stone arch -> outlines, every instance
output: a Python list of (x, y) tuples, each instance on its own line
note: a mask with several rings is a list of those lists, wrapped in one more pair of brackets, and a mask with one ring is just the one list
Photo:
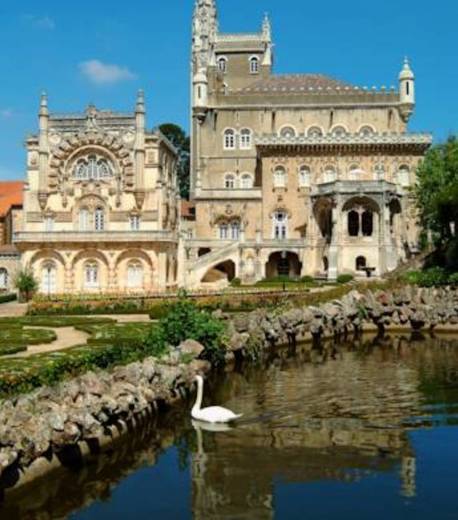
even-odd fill
[[(115, 273), (111, 269), (110, 263), (104, 253), (96, 249), (89, 249), (81, 251), (75, 255), (72, 261), (72, 270), (75, 282), (75, 289), (83, 291), (106, 291), (111, 287), (116, 287)], [(89, 284), (87, 278), (87, 270), (89, 265), (97, 266), (97, 283), (93, 283)]]
[(286, 251), (278, 251), (270, 253), (266, 266), (266, 278), (275, 278), (280, 276), (284, 276), (290, 278), (299, 278), (302, 270), (302, 265), (298, 254), (294, 252), (284, 250)]
[(332, 234), (332, 227), (333, 229), (332, 216), (333, 203), (332, 199), (325, 197), (320, 197), (316, 202), (313, 208), (313, 213), (317, 224), (323, 238), (331, 239)]
[(218, 263), (213, 266), (207, 270), (202, 279), (202, 283), (213, 283), (225, 281), (230, 282), (235, 278), (236, 274), (236, 265), (234, 261), (230, 259), (219, 263)]
[(51, 249), (45, 249), (36, 252), (31, 258), (30, 263), (32, 269), (35, 277), (39, 285), (39, 292), (44, 294), (57, 293), (63, 293), (65, 288), (65, 273), (66, 263), (64, 258), (58, 251)]
[(5, 267), (1, 265), (0, 266), (0, 292), (4, 291), (8, 289), (10, 284), (10, 275), (9, 270)]

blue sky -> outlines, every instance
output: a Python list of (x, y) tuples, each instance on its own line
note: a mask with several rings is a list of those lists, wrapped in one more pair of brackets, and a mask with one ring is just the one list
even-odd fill
[[(28, 133), (36, 132), (36, 115), (40, 91), (44, 89), (48, 92), (51, 111), (81, 111), (91, 102), (102, 108), (131, 111), (138, 88), (146, 90), (149, 127), (169, 120), (188, 127), (189, 61), (190, 32), (193, 0), (136, 0), (129, 3), (111, 0), (80, 0), (76, 3), (57, 0), (1, 0), (0, 65), (0, 179), (23, 177), (24, 165), (23, 142)], [(302, 0), (218, 0), (221, 30), (229, 32), (258, 30), (264, 11), (271, 15), (274, 30), (276, 73), (320, 72), (363, 86), (396, 85), (404, 54), (410, 56), (417, 79), (417, 109), (410, 126), (412, 130), (432, 131), (437, 141), (458, 130), (458, 44), (454, 34), (458, 11), (457, 0), (382, 0), (375, 2), (348, 0), (307, 1)]]

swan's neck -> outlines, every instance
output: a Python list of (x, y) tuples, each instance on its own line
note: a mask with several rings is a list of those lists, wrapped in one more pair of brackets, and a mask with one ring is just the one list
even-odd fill
[(203, 393), (203, 382), (199, 379), (197, 382), (198, 386), (197, 395), (196, 401), (193, 408), (193, 412), (200, 411), (202, 405)]

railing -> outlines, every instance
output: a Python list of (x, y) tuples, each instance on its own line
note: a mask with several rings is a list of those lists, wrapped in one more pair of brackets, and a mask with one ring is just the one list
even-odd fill
[(103, 231), (99, 232), (75, 231), (57, 231), (53, 232), (19, 232), (14, 234), (13, 239), (13, 243), (44, 243), (73, 242), (133, 242), (138, 241), (143, 242), (162, 241), (173, 242), (178, 240), (176, 233), (168, 231)]

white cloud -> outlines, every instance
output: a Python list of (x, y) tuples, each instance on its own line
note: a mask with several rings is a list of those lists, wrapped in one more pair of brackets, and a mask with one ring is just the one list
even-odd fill
[(128, 68), (113, 64), (107, 64), (95, 59), (80, 63), (79, 68), (81, 72), (88, 80), (97, 85), (108, 85), (118, 83), (124, 81), (134, 80), (137, 76), (128, 69)]
[(54, 30), (56, 26), (55, 22), (50, 16), (46, 15), (42, 16), (32, 15), (27, 15), (26, 18), (28, 20), (37, 28), (45, 30)]
[(12, 117), (13, 117), (14, 112), (13, 111), (11, 108), (7, 108), (3, 109), (0, 109), (0, 118), (3, 119), (9, 119)]

